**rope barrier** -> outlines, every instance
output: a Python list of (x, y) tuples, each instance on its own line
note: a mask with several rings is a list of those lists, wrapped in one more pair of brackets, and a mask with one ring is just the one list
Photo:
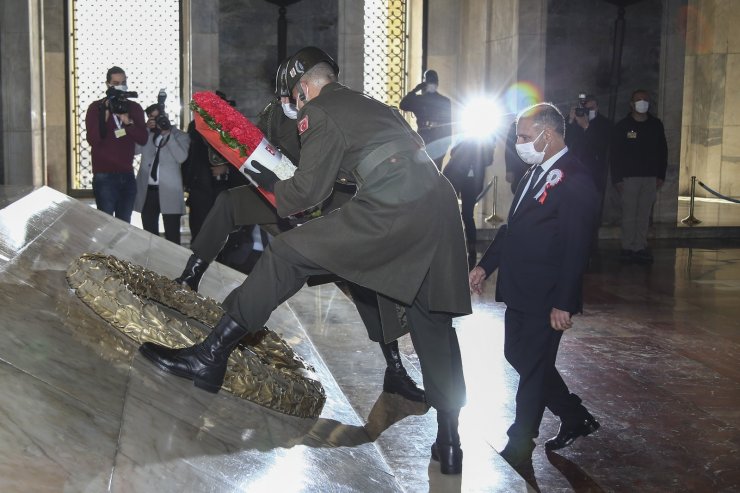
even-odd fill
[(736, 203), (740, 204), (740, 200), (724, 195), (714, 190), (703, 183), (704, 182), (698, 181), (699, 185), (701, 186), (709, 192), (718, 197), (729, 202)]

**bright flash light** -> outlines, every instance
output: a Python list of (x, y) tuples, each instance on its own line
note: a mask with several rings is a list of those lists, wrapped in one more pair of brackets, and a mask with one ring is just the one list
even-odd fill
[(501, 125), (502, 121), (503, 111), (500, 104), (497, 100), (490, 98), (477, 98), (468, 102), (463, 109), (461, 122), (463, 134), (469, 138), (486, 138), (497, 132)]

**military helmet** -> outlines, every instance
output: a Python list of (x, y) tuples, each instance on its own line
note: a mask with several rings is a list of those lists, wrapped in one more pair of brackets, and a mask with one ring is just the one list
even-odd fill
[(275, 81), (275, 94), (278, 98), (285, 97), (290, 97), (291, 95), (287, 85), (287, 68), (290, 58), (286, 58), (286, 59), (282, 61), (278, 68), (276, 72)]
[(439, 84), (439, 80), (438, 76), (437, 71), (429, 69), (431, 70), (426, 70), (423, 75), (423, 82), (430, 84)]
[(291, 92), (303, 75), (316, 65), (323, 62), (328, 63), (333, 69), (337, 76), (339, 73), (339, 67), (332, 57), (322, 50), (315, 47), (305, 47), (294, 54), (288, 61), (286, 69), (286, 80), (288, 92)]

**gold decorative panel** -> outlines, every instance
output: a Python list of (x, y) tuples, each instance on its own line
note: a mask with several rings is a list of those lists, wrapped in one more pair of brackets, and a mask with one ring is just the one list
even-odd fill
[(181, 0), (69, 0), (69, 67), (71, 150), (71, 189), (76, 190), (92, 189), (92, 166), (89, 145), (86, 140), (85, 117), (89, 104), (104, 97), (106, 71), (113, 66), (119, 66), (126, 72), (129, 91), (136, 91), (139, 96), (135, 100), (144, 108), (156, 102), (160, 87), (167, 90), (166, 110), (172, 122), (179, 124), (181, 109)]
[(407, 32), (407, 0), (366, 0), (364, 15), (364, 92), (385, 103), (395, 105), (406, 94), (406, 70), (408, 37)]

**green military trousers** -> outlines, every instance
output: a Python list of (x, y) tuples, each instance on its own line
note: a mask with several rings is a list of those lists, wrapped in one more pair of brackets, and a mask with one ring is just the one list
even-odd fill
[[(464, 404), (466, 391), (457, 336), (449, 314), (429, 311), (427, 304), (429, 283), (425, 280), (411, 306), (405, 307), (413, 345), (420, 360), (427, 402), (438, 410), (453, 411), (460, 409)], [(332, 274), (288, 245), (278, 236), (272, 241), (243, 284), (230, 293), (223, 303), (225, 311), (243, 327), (252, 332), (261, 329), (277, 307), (301, 289), (310, 276)]]
[(243, 226), (258, 225), (270, 234), (274, 236), (287, 229), (286, 223), (280, 219), (275, 210), (262, 199), (253, 187), (247, 185), (226, 190), (219, 194), (213, 206), (210, 210), (203, 224), (199, 233), (191, 245), (191, 249), (197, 257), (209, 263), (213, 262), (226, 244), (229, 234)]

